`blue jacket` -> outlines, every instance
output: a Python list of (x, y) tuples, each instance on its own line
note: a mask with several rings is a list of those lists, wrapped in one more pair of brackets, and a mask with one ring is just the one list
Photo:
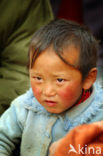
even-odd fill
[(15, 147), (15, 144), (19, 142), (20, 138), (22, 138), (21, 141), (21, 156), (47, 156), (48, 150), (51, 143), (61, 138), (66, 135), (67, 132), (74, 127), (81, 124), (86, 123), (91, 123), (91, 122), (103, 120), (103, 109), (102, 111), (103, 103), (103, 90), (98, 85), (94, 85), (92, 93), (91, 96), (84, 102), (79, 105), (73, 107), (64, 113), (57, 115), (59, 114), (53, 114), (46, 111), (38, 102), (33, 95), (32, 90), (33, 89), (31, 89), (24, 94), (20, 96), (12, 102), (11, 107), (1, 116), (0, 121), (0, 156), (11, 156), (12, 151)]

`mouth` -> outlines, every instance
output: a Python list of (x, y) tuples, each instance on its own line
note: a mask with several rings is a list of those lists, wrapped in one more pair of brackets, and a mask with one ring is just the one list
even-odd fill
[(45, 100), (46, 105), (50, 107), (52, 107), (56, 106), (57, 103), (55, 101)]

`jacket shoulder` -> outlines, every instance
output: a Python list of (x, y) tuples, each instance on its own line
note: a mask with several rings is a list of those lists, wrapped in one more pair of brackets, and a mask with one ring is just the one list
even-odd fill
[(11, 107), (16, 114), (18, 122), (19, 122), (24, 125), (25, 122), (28, 114), (28, 110), (26, 109), (26, 105), (27, 105), (31, 106), (32, 104), (33, 99), (34, 97), (32, 91), (32, 89), (29, 89), (27, 92), (21, 95), (12, 101), (11, 106)]

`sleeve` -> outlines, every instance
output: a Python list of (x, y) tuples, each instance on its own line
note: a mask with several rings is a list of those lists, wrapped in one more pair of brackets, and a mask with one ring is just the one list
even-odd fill
[[(18, 122), (18, 116), (17, 118), (18, 111), (15, 105), (13, 103), (10, 108), (1, 116), (0, 121), (0, 156), (10, 156), (12, 155), (12, 151), (15, 149), (15, 145), (19, 142), (20, 139), (22, 134), (23, 126), (20, 121), (20, 118)], [(19, 112), (20, 114), (24, 112)]]

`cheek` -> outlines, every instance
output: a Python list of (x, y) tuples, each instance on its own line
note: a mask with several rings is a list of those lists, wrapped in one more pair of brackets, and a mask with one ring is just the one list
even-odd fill
[(40, 97), (41, 93), (41, 92), (40, 88), (31, 83), (31, 88), (32, 86), (33, 93), (36, 98)]
[(40, 97), (40, 90), (38, 88), (34, 87), (32, 88), (33, 92), (33, 93), (36, 98)]
[(65, 100), (69, 98), (72, 98), (73, 96), (73, 95), (72, 91), (70, 87), (67, 87), (63, 89), (58, 92), (59, 96), (61, 97), (61, 99)]
[(71, 86), (67, 86), (67, 87), (59, 91), (58, 90), (58, 94), (61, 100), (67, 103), (69, 102), (72, 103), (73, 102), (74, 103), (79, 97), (81, 93), (80, 92), (82, 91), (78, 90), (76, 90), (78, 89), (74, 87), (74, 88)]

